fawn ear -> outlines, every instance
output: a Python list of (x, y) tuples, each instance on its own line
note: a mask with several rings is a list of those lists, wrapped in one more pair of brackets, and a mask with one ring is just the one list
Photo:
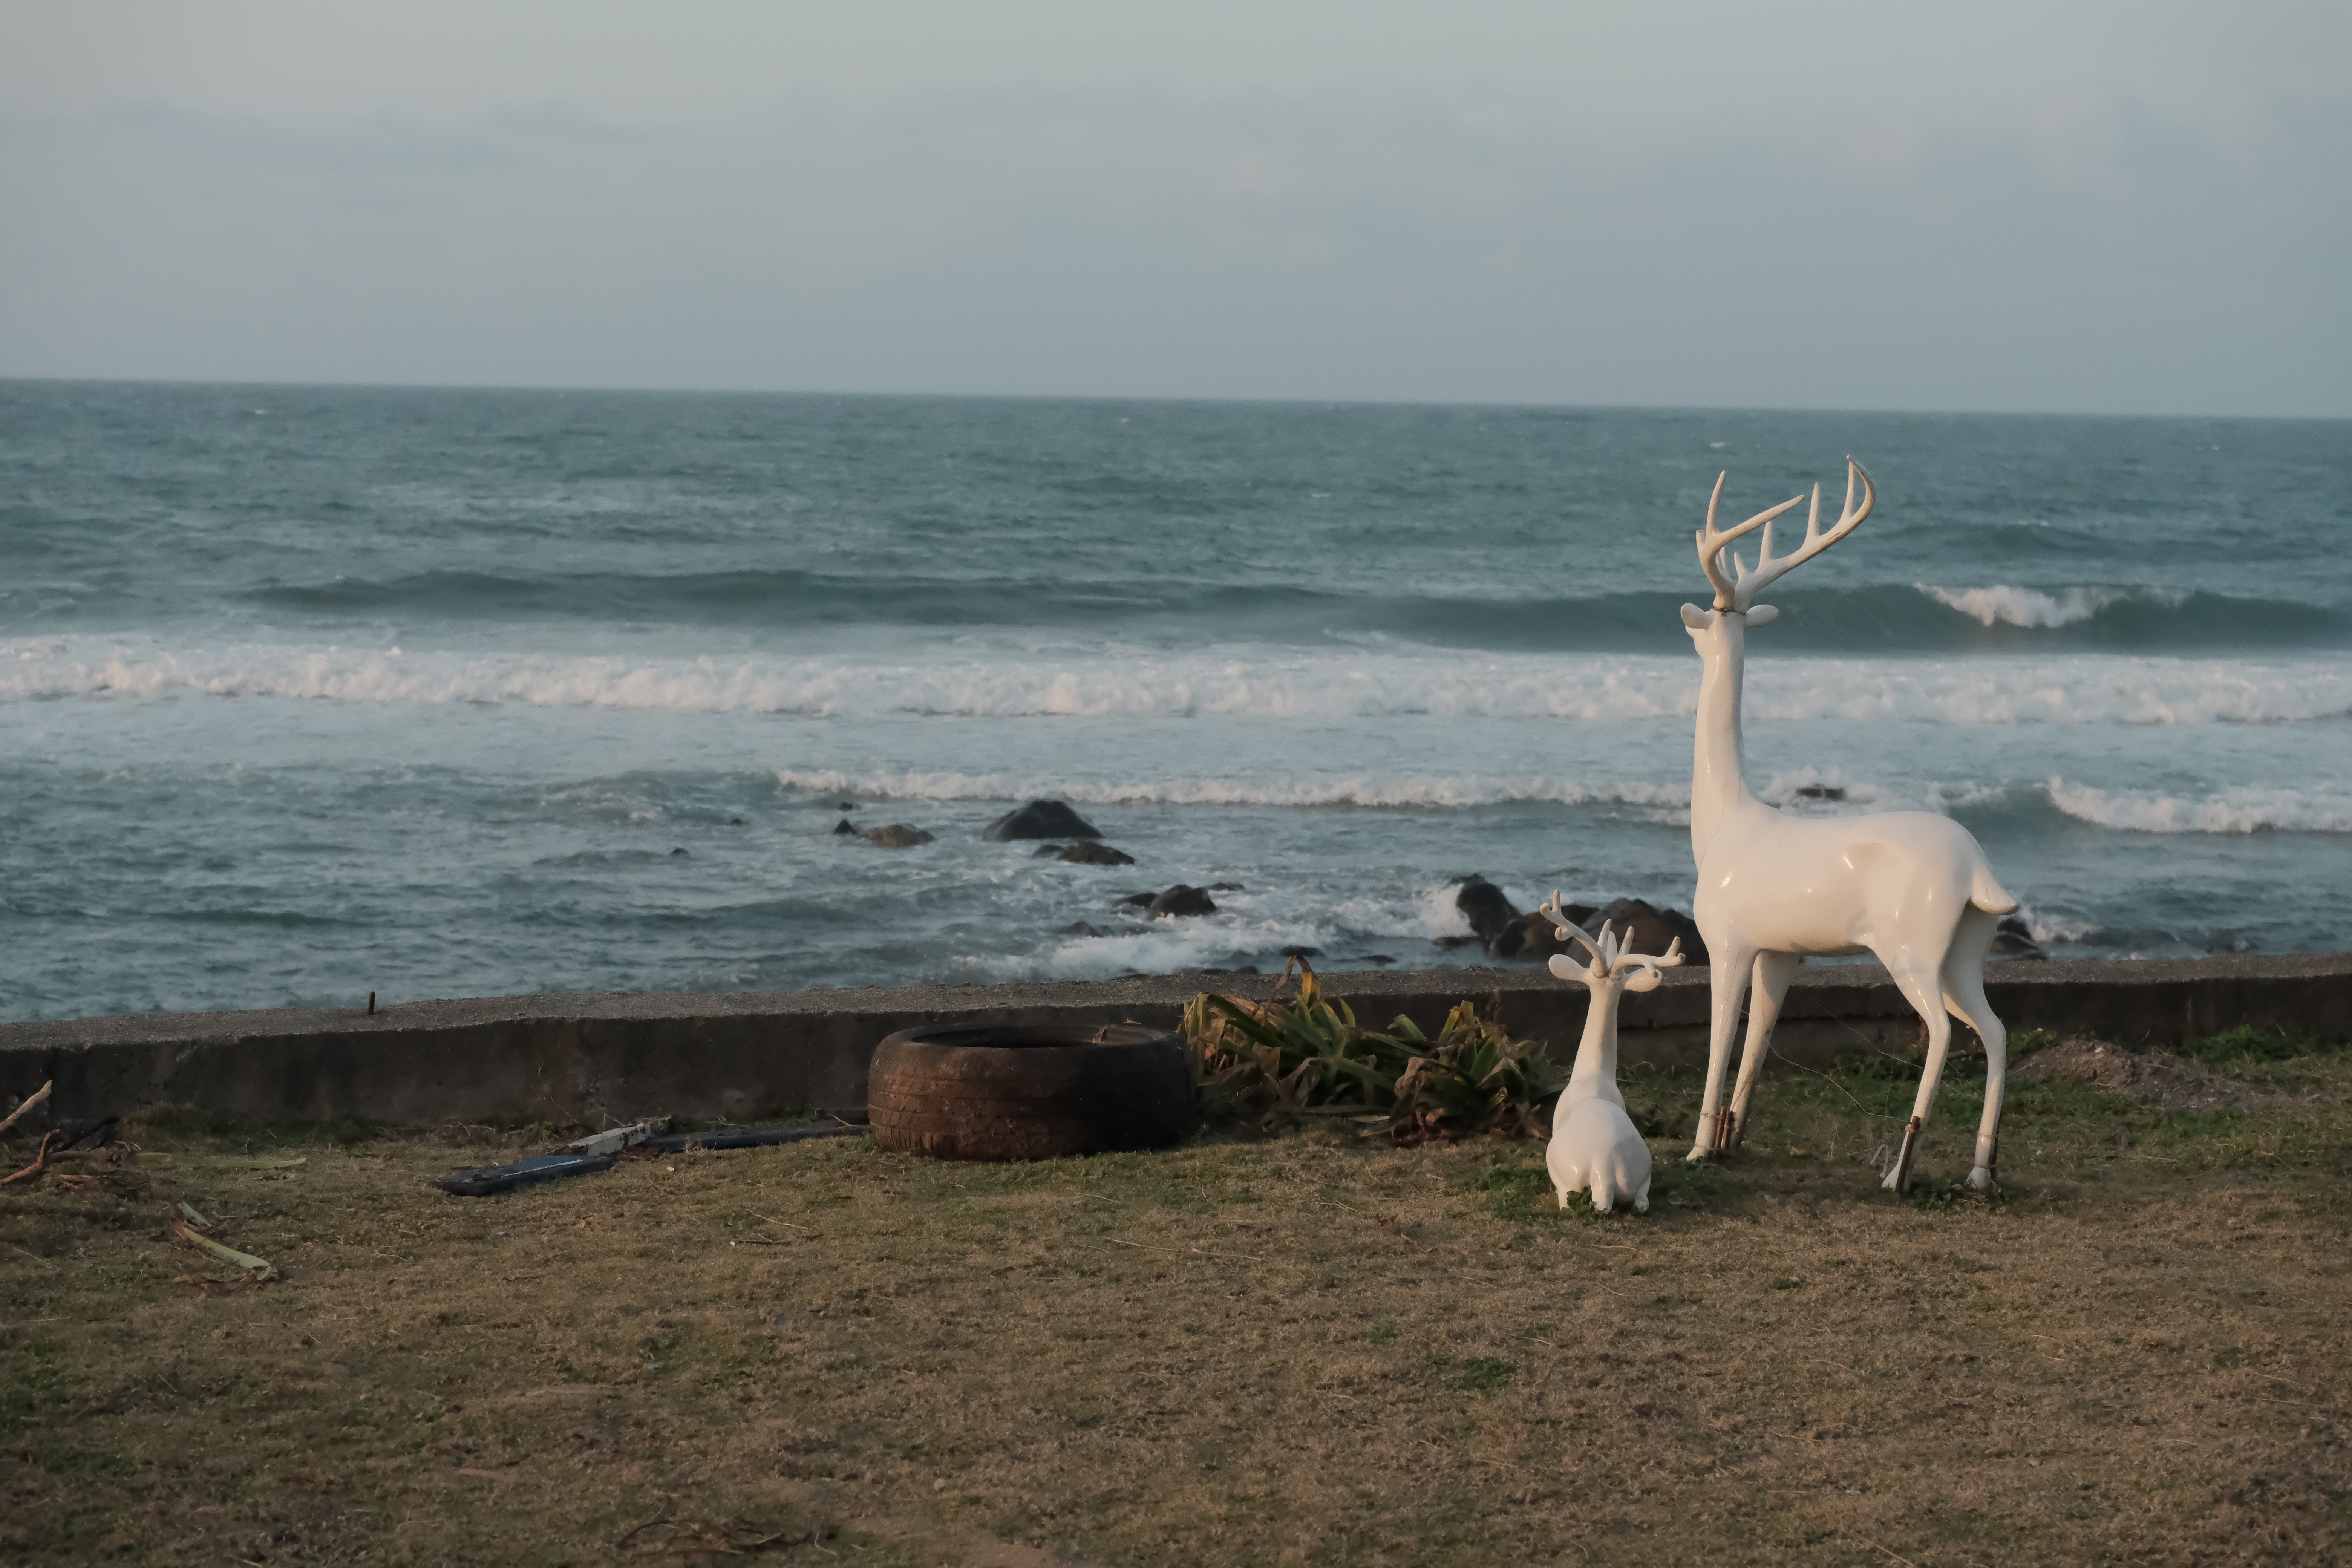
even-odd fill
[(1548, 968), (1555, 978), (1565, 981), (1576, 981), (1587, 978), (1586, 970), (1567, 953), (1554, 953), (1548, 962)]
[(1765, 625), (1777, 618), (1779, 612), (1776, 607), (1765, 605), (1753, 605), (1746, 614), (1745, 619), (1748, 626), (1751, 628)]
[(1660, 970), (1644, 964), (1627, 979), (1624, 988), (1630, 992), (1645, 992), (1655, 989), (1662, 982), (1663, 975)]
[(1712, 624), (1716, 613), (1710, 610), (1705, 610), (1695, 605), (1686, 603), (1680, 606), (1681, 619), (1687, 627), (1695, 631), (1704, 630)]

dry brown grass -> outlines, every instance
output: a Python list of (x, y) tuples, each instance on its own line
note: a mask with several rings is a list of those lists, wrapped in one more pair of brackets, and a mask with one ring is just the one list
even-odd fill
[[(1296, 1139), (1018, 1166), (956, 1166), (882, 1155), (864, 1140), (661, 1159), (497, 1200), (450, 1199), (424, 1183), (450, 1165), (513, 1155), (514, 1140), (323, 1142), (282, 1174), (188, 1163), (75, 1192), (48, 1182), (0, 1201), (0, 1556), (29, 1563), (578, 1563), (736, 1549), (786, 1563), (1907, 1563), (2323, 1562), (2347, 1550), (2347, 1074), (2340, 1058), (2295, 1082), (2312, 1113), (2290, 1160), (2200, 1156), (2265, 1140), (2228, 1119), (2115, 1139), (2140, 1112), (2083, 1091), (2020, 1088), (2009, 1142), (2010, 1200), (1993, 1206), (1931, 1185), (1925, 1208), (1880, 1197), (1869, 1169), (1826, 1149), (1870, 1136), (1828, 1110), (1876, 1081), (1790, 1080), (1757, 1122), (1814, 1141), (1805, 1158), (1759, 1146), (1727, 1170), (1673, 1177), (1648, 1217), (1601, 1220), (1530, 1203), (1536, 1150), (1492, 1143), (1398, 1151)], [(158, 1237), (177, 1201), (227, 1216), (226, 1239), (280, 1266), (281, 1281), (209, 1291), (174, 1279), (234, 1272)]]

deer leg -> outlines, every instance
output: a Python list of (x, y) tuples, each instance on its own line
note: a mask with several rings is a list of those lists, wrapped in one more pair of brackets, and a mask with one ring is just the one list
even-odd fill
[(1748, 1130), (1749, 1102), (1761, 1064), (1769, 1051), (1770, 1036), (1800, 960), (1794, 954), (1770, 952), (1759, 952), (1753, 963), (1754, 987), (1748, 1002), (1748, 1020), (1740, 1068), (1733, 1092), (1727, 1150), (1738, 1148)]
[[(1718, 1110), (1726, 1067), (1756, 950), (1730, 951), (1713, 960), (1710, 973), (1712, 1005), (1708, 1062), (1694, 1147), (1686, 1158), (1690, 1162), (1704, 1161), (1717, 1152), (1725, 1140)], [(1709, 943), (1710, 952), (1722, 952)]]
[(1942, 968), (1945, 1006), (1974, 1029), (1984, 1044), (1987, 1058), (1986, 1095), (1969, 1184), (1973, 1190), (1988, 1191), (1996, 1182), (1998, 1138), (2005, 1089), (2006, 1029), (1984, 996), (1982, 971), (1983, 952), (1988, 946), (1999, 917), (1972, 908), (1964, 914), (1959, 931)]
[(1943, 1005), (1940, 988), (1936, 980), (1910, 970), (1893, 971), (1893, 979), (1927, 1024), (1927, 1044), (1922, 1078), (1900, 1150), (1883, 1184), (1885, 1189), (1901, 1194), (1907, 1187), (1912, 1163), (1927, 1122), (1950, 1040), (1951, 1020)]

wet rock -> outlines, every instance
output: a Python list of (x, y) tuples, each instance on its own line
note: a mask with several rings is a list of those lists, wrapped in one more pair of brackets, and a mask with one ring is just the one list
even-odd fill
[(1360, 956), (1349, 962), (1367, 963), (1378, 967), (1383, 967), (1394, 964), (1397, 961), (1392, 955), (1371, 953)]
[(1597, 936), (1601, 923), (1612, 924), (1623, 950), (1662, 957), (1670, 942), (1679, 938), (1685, 967), (1704, 967), (1709, 963), (1706, 951), (1694, 921), (1675, 909), (1660, 910), (1642, 900), (1620, 899), (1596, 910), (1582, 923), (1588, 931)]
[(1112, 847), (1097, 842), (1086, 841), (1061, 847), (1050, 846), (1039, 848), (1036, 858), (1053, 858), (1069, 863), (1112, 866), (1135, 864), (1135, 858)]
[[(1538, 913), (1530, 913), (1517, 918), (1486, 945), (1490, 955), (1500, 958), (1547, 959), (1554, 953), (1566, 952), (1582, 956), (1582, 948), (1571, 938), (1561, 938), (1555, 924)], [(1591, 906), (1564, 905), (1562, 910), (1571, 922), (1597, 935), (1592, 920), (1595, 910)]]
[(1107, 934), (1085, 921), (1077, 921), (1061, 929), (1058, 934), (1085, 937), (1099, 937)]
[(2047, 955), (2032, 936), (2030, 930), (2020, 917), (2012, 914), (2000, 919), (1990, 952), (1992, 958), (2047, 961)]
[(1103, 835), (1074, 811), (1066, 803), (1039, 798), (992, 821), (983, 828), (982, 837), (990, 842), (1052, 838), (1099, 839)]
[(1209, 915), (1216, 912), (1217, 907), (1205, 889), (1179, 884), (1157, 895), (1149, 904), (1147, 912), (1151, 918), (1158, 919)]
[(841, 801), (836, 809), (846, 812), (859, 809), (858, 804), (852, 801)]
[(839, 822), (832, 831), (833, 836), (856, 836), (858, 830), (845, 818)]
[(1521, 917), (1500, 889), (1482, 876), (1475, 874), (1458, 879), (1454, 903), (1470, 923), (1473, 932), (1484, 942), (1491, 942), (1511, 925)]
[(745, 826), (745, 819), (739, 816), (730, 818), (729, 826)]
[(1320, 950), (1311, 946), (1296, 945), (1283, 947), (1278, 950), (1278, 954), (1286, 959), (1310, 959), (1320, 955)]
[(1244, 885), (1237, 882), (1226, 882), (1221, 881), (1207, 885), (1207, 891), (1235, 891), (1245, 890)]
[(685, 847), (674, 847), (669, 853), (671, 857), (683, 857), (688, 856), (689, 852)]
[(905, 824), (892, 824), (886, 826), (860, 832), (857, 836), (866, 841), (883, 847), (902, 848), (933, 842), (934, 835)]
[(1480, 939), (1474, 935), (1451, 935), (1433, 939), (1433, 945), (1444, 949), (1450, 950), (1466, 946), (1480, 945)]
[(1797, 786), (1792, 792), (1792, 798), (1800, 801), (1841, 802), (1847, 798), (1847, 791), (1840, 786), (1816, 784)]
[(1121, 908), (1148, 909), (1160, 895), (1155, 892), (1142, 892), (1124, 895), (1115, 900), (1114, 907)]

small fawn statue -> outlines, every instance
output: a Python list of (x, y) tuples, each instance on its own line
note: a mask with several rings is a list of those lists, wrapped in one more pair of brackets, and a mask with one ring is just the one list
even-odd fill
[(1636, 1212), (1646, 1212), (1652, 1173), (1652, 1154), (1626, 1111), (1617, 1082), (1617, 1013), (1622, 993), (1650, 991), (1661, 983), (1664, 969), (1683, 963), (1677, 937), (1664, 955), (1651, 956), (1621, 952), (1615, 932), (1605, 922), (1597, 942), (1562, 915), (1558, 890), (1538, 914), (1552, 922), (1561, 941), (1580, 941), (1593, 954), (1588, 968), (1565, 952), (1553, 954), (1548, 965), (1555, 978), (1581, 982), (1591, 992), (1587, 1016), (1570, 1081), (1558, 1100), (1545, 1163), (1563, 1208), (1571, 1191), (1586, 1190), (1596, 1211), (1609, 1212), (1619, 1196), (1630, 1196)]
[[(1745, 1131), (1750, 1095), (1788, 987), (1803, 955), (1875, 954), (1927, 1026), (1927, 1049), (1913, 1113), (1883, 1185), (1900, 1194), (1933, 1102), (1955, 1016), (1977, 1030), (1988, 1055), (1988, 1082), (1969, 1185), (1980, 1191), (1992, 1185), (2005, 1069), (2005, 1029), (1985, 998), (1981, 970), (2000, 915), (2015, 909), (1969, 832), (1943, 816), (1918, 810), (1824, 819), (1786, 815), (1755, 798), (1745, 782), (1740, 712), (1745, 633), (1778, 614), (1753, 599), (1764, 586), (1850, 535), (1873, 510), (1876, 493), (1867, 474), (1849, 458), (1847, 500), (1834, 528), (1820, 531), (1820, 486), (1815, 485), (1804, 542), (1788, 556), (1773, 556), (1771, 521), (1804, 501), (1801, 494), (1722, 532), (1715, 526), (1725, 479), (1719, 476), (1696, 540), (1701, 566), (1716, 593), (1710, 609), (1685, 604), (1679, 612), (1703, 661), (1694, 755), (1690, 837), (1698, 875), (1693, 914), (1710, 954), (1712, 1015), (1708, 1065), (1692, 1161), (1735, 1147)], [(1728, 1110), (1717, 1110), (1728, 1054), (1752, 972), (1754, 989), (1738, 1079)], [(1759, 553), (1752, 570), (1729, 551), (1735, 542), (1760, 528)]]

